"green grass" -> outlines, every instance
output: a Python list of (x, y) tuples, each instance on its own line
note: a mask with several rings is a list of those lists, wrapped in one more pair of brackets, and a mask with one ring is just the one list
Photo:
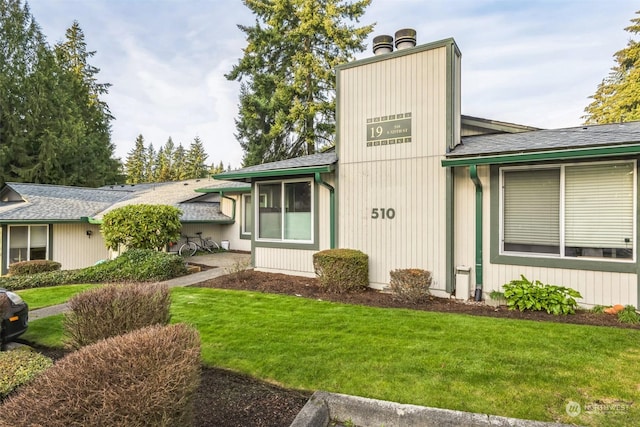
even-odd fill
[(77, 284), (73, 285), (53, 286), (52, 287), (28, 289), (16, 291), (23, 299), (29, 305), (29, 309), (32, 310), (54, 305), (61, 304), (69, 300), (74, 295), (86, 290), (100, 286), (95, 284)]
[[(234, 369), (289, 387), (311, 390), (325, 390), (399, 402), (530, 419), (556, 421), (586, 425), (640, 425), (640, 370), (636, 368), (640, 362), (639, 331), (622, 329), (478, 317), (462, 315), (355, 306), (277, 295), (198, 288), (174, 288), (172, 292), (172, 321), (193, 324), (201, 333), (203, 363)], [(62, 338), (56, 331), (61, 321), (54, 318), (33, 321), (26, 338), (39, 342), (49, 333), (54, 341)], [(571, 400), (580, 403), (584, 411), (577, 417), (569, 417), (564, 409)], [(617, 410), (598, 413), (594, 408)]]

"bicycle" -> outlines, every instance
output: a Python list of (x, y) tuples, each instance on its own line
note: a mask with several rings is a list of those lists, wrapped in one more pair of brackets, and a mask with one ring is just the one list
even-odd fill
[[(182, 237), (186, 238), (186, 242), (181, 246), (178, 252), (179, 256), (193, 256), (198, 250), (207, 251), (213, 253), (219, 251), (220, 247), (217, 242), (209, 238), (202, 238), (202, 232), (196, 232), (197, 237), (192, 237), (185, 235)], [(199, 239), (197, 240), (189, 240), (191, 239)]]

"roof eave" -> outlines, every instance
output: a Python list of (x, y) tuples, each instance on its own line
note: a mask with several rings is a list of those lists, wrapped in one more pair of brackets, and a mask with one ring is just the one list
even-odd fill
[(630, 144), (610, 147), (597, 147), (570, 149), (530, 152), (523, 152), (507, 154), (461, 157), (457, 158), (453, 157), (448, 158), (441, 161), (443, 167), (496, 164), (518, 163), (557, 160), (565, 160), (589, 158), (604, 157), (613, 157), (629, 155), (640, 154), (640, 144)]
[(329, 173), (334, 171), (334, 164), (327, 165), (294, 168), (267, 170), (260, 171), (240, 172), (236, 173), (232, 172), (227, 172), (213, 176), (214, 179), (235, 181), (238, 180), (249, 180), (257, 178), (265, 178), (286, 176), (309, 175), (317, 173)]

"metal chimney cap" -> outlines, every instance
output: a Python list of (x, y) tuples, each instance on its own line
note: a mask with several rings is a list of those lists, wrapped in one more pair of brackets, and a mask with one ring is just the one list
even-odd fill
[(373, 38), (373, 53), (376, 55), (393, 52), (393, 37), (389, 35), (380, 35)]
[(402, 49), (416, 46), (416, 30), (409, 28), (405, 28), (407, 29), (402, 29), (395, 32), (395, 47), (398, 49)]

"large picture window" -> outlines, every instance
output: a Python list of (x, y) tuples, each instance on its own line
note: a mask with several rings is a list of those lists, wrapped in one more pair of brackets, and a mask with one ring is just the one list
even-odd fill
[(501, 173), (501, 252), (506, 254), (513, 253), (522, 253), (571, 258), (611, 258), (629, 260), (634, 258), (635, 237), (636, 173), (635, 162), (563, 165), (548, 167), (522, 168), (502, 168)]
[(17, 262), (32, 260), (42, 260), (47, 259), (48, 247), (48, 225), (26, 225), (24, 226), (9, 226), (8, 230), (9, 252), (9, 264)]
[(300, 243), (301, 242), (313, 242), (313, 187), (311, 180), (291, 181), (262, 183), (256, 184), (260, 202), (257, 208), (258, 212), (257, 220), (258, 240), (288, 241)]

